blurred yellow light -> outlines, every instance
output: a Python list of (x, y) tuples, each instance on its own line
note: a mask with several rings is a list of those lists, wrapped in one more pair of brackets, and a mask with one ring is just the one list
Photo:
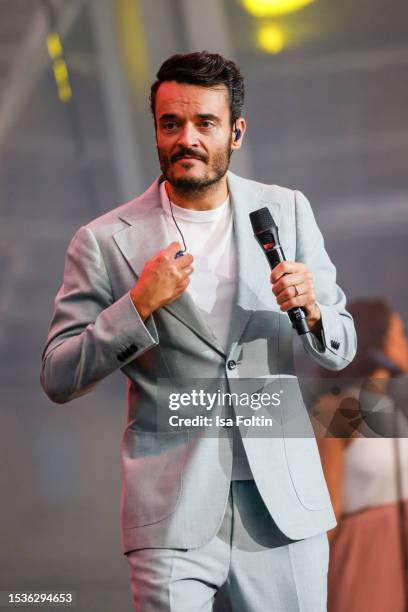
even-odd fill
[(281, 27), (274, 25), (267, 25), (261, 27), (258, 32), (257, 36), (258, 42), (261, 48), (265, 51), (272, 54), (276, 54), (280, 52), (284, 48), (285, 44), (285, 36), (283, 31)]
[(63, 60), (58, 60), (54, 62), (53, 66), (55, 79), (56, 79), (57, 83), (63, 83), (67, 81), (68, 81), (68, 69), (65, 61)]
[(130, 83), (133, 94), (137, 98), (144, 97), (149, 89), (150, 77), (148, 47), (146, 37), (145, 26), (142, 7), (142, 0), (116, 0), (110, 3), (115, 6), (121, 52), (123, 56), (125, 71)]
[(317, 0), (242, 0), (244, 8), (251, 14), (257, 17), (264, 17), (282, 15), (296, 11), (316, 1)]
[(53, 60), (62, 55), (63, 49), (62, 51), (62, 46), (60, 38), (57, 33), (52, 33), (47, 36), (47, 46), (49, 54)]
[(66, 103), (70, 101), (72, 98), (72, 91), (70, 86), (69, 83), (68, 83), (58, 88), (58, 92), (59, 98), (62, 102)]

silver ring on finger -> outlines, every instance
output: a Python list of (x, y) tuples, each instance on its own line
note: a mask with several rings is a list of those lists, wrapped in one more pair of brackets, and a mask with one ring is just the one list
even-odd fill
[(301, 291), (299, 290), (299, 286), (297, 285), (293, 285), (295, 289), (296, 294), (296, 298), (297, 297), (301, 295)]

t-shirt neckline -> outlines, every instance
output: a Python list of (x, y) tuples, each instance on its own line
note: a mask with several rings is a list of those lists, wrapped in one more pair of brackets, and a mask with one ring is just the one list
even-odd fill
[[(229, 212), (230, 208), (230, 196), (228, 195), (225, 201), (217, 207), (213, 209), (200, 211), (188, 209), (179, 206), (172, 202), (171, 201), (171, 206), (173, 210), (174, 217), (178, 220), (190, 222), (212, 222), (218, 220)], [(160, 187), (162, 205), (166, 214), (171, 217), (170, 201), (165, 186), (165, 182), (164, 180)]]

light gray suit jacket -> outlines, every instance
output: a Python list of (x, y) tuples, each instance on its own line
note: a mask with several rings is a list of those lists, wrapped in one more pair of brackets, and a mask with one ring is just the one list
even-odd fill
[[(63, 283), (55, 299), (55, 308), (43, 357), (41, 380), (44, 390), (52, 401), (64, 403), (88, 392), (101, 380), (119, 368), (128, 378), (128, 420), (121, 446), (124, 472), (122, 507), (123, 551), (145, 547), (193, 548), (206, 543), (217, 531), (227, 502), (232, 462), (231, 430), (220, 428), (210, 435), (193, 434), (191, 429), (170, 427), (167, 419), (168, 408), (160, 392), (162, 379), (168, 379), (176, 389), (179, 381), (190, 379), (214, 380), (225, 391), (233, 391), (239, 380), (261, 378), (278, 381), (279, 391), (290, 381), (289, 395), (275, 414), (279, 434), (272, 437), (251, 437), (241, 432), (249, 463), (262, 498), (280, 529), (291, 539), (305, 538), (332, 528), (335, 522), (314, 436), (294, 437), (288, 424), (304, 420), (305, 432), (309, 423), (295, 374), (292, 350), (292, 329), (288, 316), (280, 311), (271, 290), (268, 264), (253, 235), (248, 213), (267, 205), (279, 228), (281, 241), (287, 259), (305, 262), (313, 274), (317, 298), (322, 314), (324, 353), (315, 357), (330, 370), (343, 369), (355, 355), (356, 341), (353, 319), (345, 309), (345, 295), (336, 283), (336, 271), (327, 254), (309, 203), (302, 193), (241, 178), (229, 172), (228, 176), (239, 265), (238, 289), (232, 316), (227, 353), (222, 349), (187, 292), (172, 303), (157, 310), (143, 323), (128, 295), (147, 260), (170, 242), (160, 201), (158, 180), (140, 197), (113, 210), (80, 228), (70, 243), (66, 257)], [(178, 411), (179, 416), (192, 414), (191, 408)], [(230, 361), (238, 365), (232, 370)]]

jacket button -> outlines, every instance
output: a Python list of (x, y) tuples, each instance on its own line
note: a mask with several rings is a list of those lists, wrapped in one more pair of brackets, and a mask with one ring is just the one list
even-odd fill
[(229, 370), (232, 370), (236, 368), (237, 364), (234, 360), (230, 360), (227, 362), (227, 366)]

